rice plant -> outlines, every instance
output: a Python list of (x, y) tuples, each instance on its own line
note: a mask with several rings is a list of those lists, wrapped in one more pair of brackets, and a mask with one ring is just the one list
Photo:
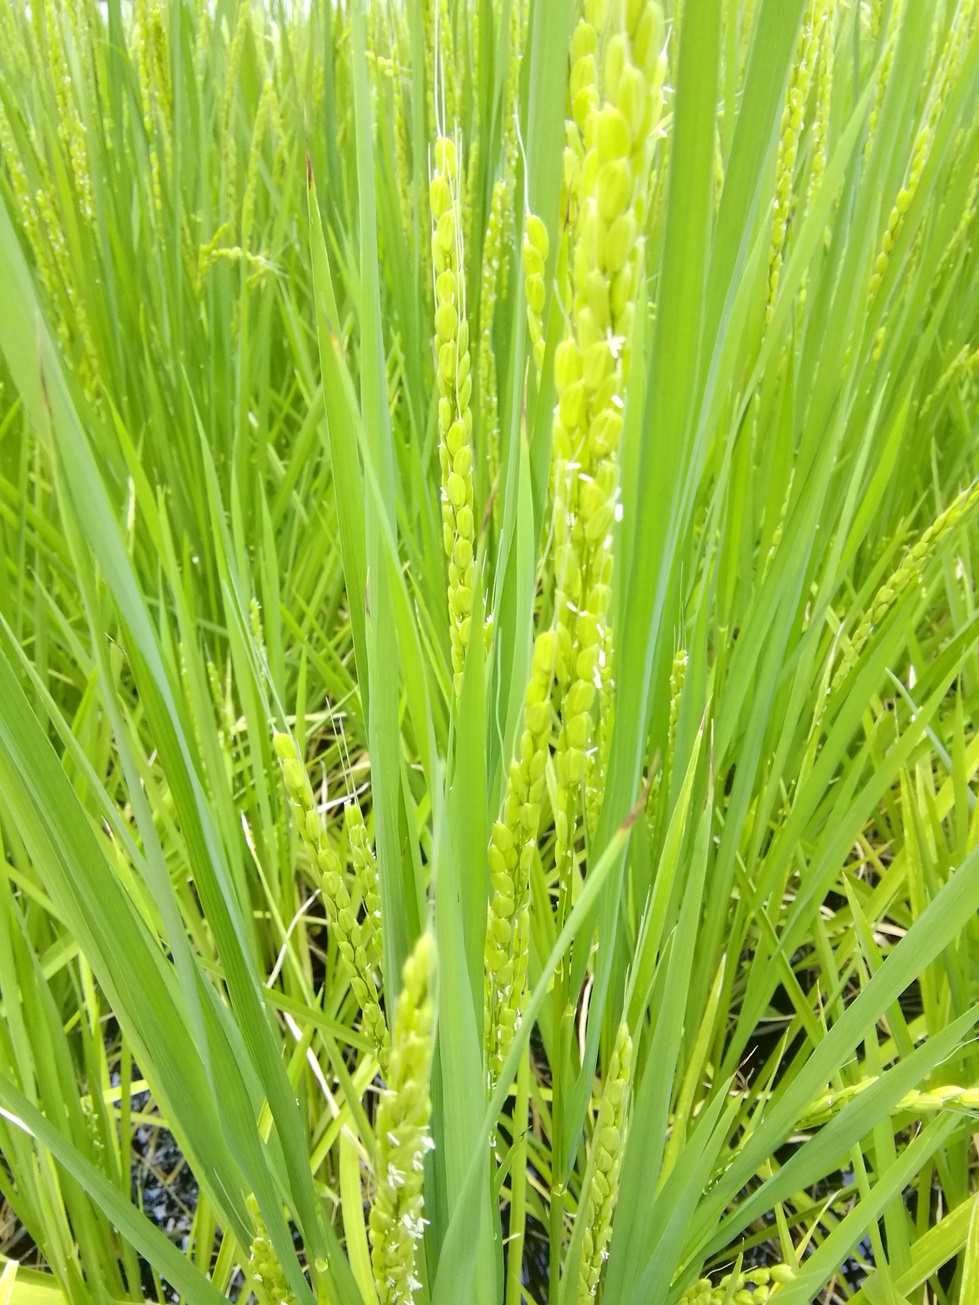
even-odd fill
[(837, 1305), (971, 1305), (979, 1299), (979, 806), (979, 253), (979, 21), (975, 0), (309, 0), (39, 0), (0, 11), (0, 1305), (253, 1302), (257, 1305)]

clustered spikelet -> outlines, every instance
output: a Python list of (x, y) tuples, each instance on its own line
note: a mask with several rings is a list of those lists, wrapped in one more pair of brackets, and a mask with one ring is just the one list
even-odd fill
[(376, 1192), (369, 1218), (371, 1261), (380, 1305), (403, 1305), (414, 1300), (420, 1283), (416, 1276), (416, 1245), (424, 1232), (423, 1176), (425, 1152), (433, 1147), (428, 1128), (431, 1104), (430, 1083), (433, 1042), (433, 992), (435, 952), (432, 935), (422, 934), (405, 964), (402, 989), (397, 1007), (387, 1085), (381, 1093), (376, 1118), (376, 1134), (379, 1157)]
[(519, 86), (519, 74), (522, 50), (525, 44), (525, 24), (529, 9), (529, 4), (522, 20), (520, 0), (512, 0), (510, 12), (509, 50), (503, 112), (503, 136), (502, 145), (505, 181), (508, 188), (501, 212), (501, 245), (500, 272), (501, 293), (503, 297), (507, 295), (510, 251), (513, 243), (514, 211), (510, 198), (517, 184), (518, 156), (517, 126)]
[(785, 523), (788, 517), (789, 508), (794, 482), (794, 467), (789, 476), (779, 515), (764, 562), (762, 570), (762, 581), (766, 578), (780, 546), (783, 536)]
[[(572, 118), (565, 128), (570, 160), (566, 167), (569, 209), (574, 211), (570, 264), (572, 336), (560, 342), (554, 361), (558, 398), (552, 432), (557, 653), (556, 670), (562, 698), (555, 764), (557, 787), (555, 799), (556, 855), (560, 881), (566, 891), (579, 788), (586, 774), (596, 697), (610, 673), (607, 630), (611, 593), (611, 531), (618, 506), (618, 454), (629, 353), (643, 258), (643, 224), (648, 177), (659, 111), (661, 13), (655, 4), (631, 1), (617, 6), (610, 25), (604, 0), (590, 0), (573, 36), (570, 87)], [(603, 52), (601, 92), (598, 75), (599, 51)]]
[(251, 1194), (245, 1201), (257, 1229), (250, 1247), (247, 1271), (254, 1284), (258, 1305), (295, 1305), (295, 1296), (290, 1287), (262, 1219), (257, 1200)]
[(448, 561), (448, 600), (452, 664), (455, 692), (460, 693), (469, 635), (475, 573), (475, 526), (472, 463), (471, 377), (468, 323), (466, 319), (455, 142), (440, 136), (435, 145), (435, 166), (430, 187), (430, 202), (434, 226), (432, 252), (435, 281), (435, 351), (439, 394), (438, 415), (439, 420), (443, 541)]
[[(953, 23), (940, 56), (934, 85), (931, 89), (921, 125), (916, 135), (911, 157), (904, 183), (897, 195), (890, 211), (868, 287), (868, 306), (873, 303), (886, 270), (906, 214), (914, 198), (933, 143), (941, 110), (947, 98), (950, 86), (956, 75), (962, 44), (957, 25)], [(964, 0), (959, 12), (963, 28), (967, 28), (976, 0)], [(879, 355), (882, 338), (882, 334), (877, 339), (875, 356)]]
[[(890, 76), (897, 34), (899, 27), (904, 0), (894, 0), (891, 15), (891, 29), (892, 33), (884, 50), (874, 96), (874, 101), (868, 119), (868, 131), (864, 149), (864, 159), (868, 157), (874, 141), (880, 113)], [(871, 35), (875, 45), (880, 35), (882, 24), (882, 0), (875, 0), (871, 8)]]
[(246, 252), (250, 248), (259, 178), (259, 167), (264, 139), (274, 119), (276, 106), (276, 94), (273, 81), (266, 79), (258, 105), (252, 131), (252, 138), (246, 174), (246, 184), (242, 204), (241, 227), (241, 245)]
[(22, 153), (4, 104), (0, 99), (0, 148), (7, 170), (17, 210), (46, 291), (54, 299), (56, 295), (56, 275), (46, 239), (43, 234)]
[[(892, 1114), (925, 1114), (944, 1109), (957, 1109), (974, 1110), (979, 1109), (979, 1087), (967, 1088), (951, 1084), (923, 1090), (915, 1089), (904, 1095), (892, 1108)], [(824, 1123), (835, 1115), (849, 1102), (859, 1096), (878, 1080), (877, 1076), (870, 1076), (855, 1084), (824, 1094), (811, 1103), (800, 1122), (799, 1127), (808, 1128)]]
[(714, 1285), (709, 1278), (701, 1278), (687, 1290), (682, 1298), (682, 1305), (767, 1305), (768, 1301), (778, 1298), (781, 1287), (789, 1284), (795, 1279), (795, 1272), (790, 1265), (777, 1264), (769, 1267), (761, 1267), (726, 1274)]
[(627, 1026), (623, 1023), (619, 1027), (604, 1082), (592, 1146), (590, 1182), (578, 1216), (585, 1219), (577, 1295), (579, 1305), (586, 1305), (596, 1296), (611, 1234), (612, 1215), (617, 1197), (626, 1126), (632, 1057), (632, 1043)]
[(222, 130), (224, 170), (222, 176), (223, 215), (228, 219), (235, 213), (237, 206), (237, 135), (235, 129), (235, 116), (239, 86), (239, 72), (244, 50), (246, 37), (251, 21), (250, 0), (239, 0), (233, 37), (229, 50), (222, 113)]
[(536, 848), (551, 733), (550, 695), (555, 649), (554, 632), (544, 631), (535, 640), (530, 678), (525, 697), (524, 724), (517, 756), (511, 760), (501, 818), (493, 827), (488, 853), (492, 889), (485, 946), (486, 1002), (485, 1037), (490, 1088), (496, 1083), (521, 1014), (526, 979), (529, 939), (530, 872)]
[(415, 227), (412, 197), (412, 178), (409, 147), (410, 126), (408, 109), (406, 105), (404, 87), (407, 74), (400, 60), (399, 47), (396, 43), (393, 55), (393, 71), (392, 75), (395, 154), (399, 201), (403, 231), (407, 249), (413, 249)]
[(651, 782), (647, 805), (647, 809), (651, 816), (656, 813), (661, 797), (668, 798), (672, 779), (672, 772), (681, 697), (686, 675), (688, 660), (686, 650), (680, 648), (674, 655), (671, 669), (670, 682), (670, 702), (666, 745), (660, 768)]
[(970, 245), (970, 233), (975, 225), (976, 216), (979, 211), (979, 173), (977, 173), (971, 182), (958, 224), (947, 244), (939, 265), (938, 274), (939, 279), (954, 260), (959, 256), (963, 249), (968, 249)]
[(387, 1065), (389, 1042), (388, 1031), (380, 1005), (379, 978), (372, 965), (362, 927), (358, 922), (339, 858), (328, 842), (306, 770), (291, 737), (283, 732), (274, 736), (274, 748), (282, 764), (285, 785), (299, 832), (319, 876), (326, 913), (354, 994), (361, 1008), (365, 1031), (373, 1043), (383, 1070)]
[(347, 804), (344, 811), (344, 818), (351, 865), (364, 907), (364, 916), (361, 927), (364, 949), (373, 971), (380, 975), (383, 951), (381, 914), (377, 863), (368, 836), (363, 814), (358, 802), (354, 800)]
[[(170, 120), (172, 97), (167, 21), (158, 0), (140, 0), (137, 6), (136, 47), (136, 60), (139, 71), (144, 129), (147, 137), (151, 174), (151, 186), (157, 218), (162, 215), (162, 170), (165, 163), (169, 167), (170, 139), (165, 129)], [(164, 162), (160, 159), (159, 143), (161, 139), (164, 146)], [(242, 4), (243, 10), (247, 10), (247, 4)]]
[[(64, 222), (55, 199), (57, 191), (44, 146), (31, 119), (14, 106), (12, 119), (5, 104), (0, 101), (0, 151), (18, 213), (42, 283), (52, 305), (56, 334), (66, 351), (72, 350), (72, 336), (76, 330), (84, 351), (81, 368), (87, 392), (96, 368), (96, 351), (84, 299), (79, 294)], [(81, 215), (88, 224), (94, 221), (86, 133), (76, 106), (57, 12), (49, 0), (38, 12), (44, 16), (45, 43), (42, 56), (49, 64), (59, 125), (58, 136), (77, 192)], [(28, 55), (11, 18), (10, 6), (0, 6), (5, 16), (0, 21), (0, 46), (25, 78), (33, 77)]]
[(421, 7), (422, 23), (422, 36), (424, 44), (425, 58), (425, 123), (428, 131), (434, 131), (435, 127), (435, 0), (424, 0)]
[(949, 532), (956, 527), (979, 502), (979, 478), (957, 495), (905, 553), (898, 567), (878, 589), (853, 637), (846, 646), (842, 660), (834, 675), (831, 688), (834, 692), (843, 681), (875, 629), (880, 626), (896, 602), (918, 578), (931, 554)]
[(451, 20), (449, 0), (438, 0), (439, 4), (437, 19), (436, 42), (436, 55), (440, 81), (441, 101), (437, 107), (443, 115), (440, 121), (455, 122), (458, 118), (458, 95), (456, 83), (456, 62), (454, 35)]
[(920, 409), (922, 419), (928, 413), (938, 399), (955, 381), (966, 378), (979, 371), (979, 348), (972, 348), (967, 343), (958, 352), (939, 379), (934, 389), (925, 400)]
[(772, 319), (790, 218), (793, 184), (799, 143), (804, 124), (804, 115), (809, 95), (814, 65), (820, 47), (828, 0), (809, 0), (798, 40), (783, 109), (776, 161), (775, 193), (769, 254), (766, 311), (766, 323)]
[(821, 186), (826, 172), (828, 132), (833, 90), (833, 41), (836, 0), (831, 0), (819, 15), (818, 46), (818, 62), (814, 114), (811, 127), (812, 153), (807, 193), (807, 209), (811, 205)]
[[(834, 22), (836, 11), (836, 0), (830, 0), (819, 18), (820, 31), (815, 34), (818, 39), (818, 64), (816, 72), (815, 107), (810, 131), (812, 152), (806, 198), (806, 212), (811, 209), (822, 186), (826, 171), (829, 127), (833, 93), (833, 63)], [(799, 291), (800, 308), (805, 302), (807, 289), (808, 274), (804, 274)], [(828, 240), (828, 227), (824, 233), (824, 241)]]
[(51, 0), (44, 0), (43, 7), (47, 40), (47, 54), (58, 110), (59, 132), (66, 149), (81, 211), (86, 220), (91, 221), (94, 215), (88, 148), (85, 125), (74, 101), (73, 79), (68, 63), (58, 14)]
[[(503, 106), (502, 171), (493, 184), (483, 248), (480, 283), (478, 360), (480, 416), (483, 443), (488, 455), (490, 483), (495, 485), (499, 463), (498, 378), (492, 343), (493, 319), (498, 298), (507, 294), (509, 262), (513, 231), (512, 195), (516, 184), (518, 154), (516, 125), (520, 59), (523, 42), (521, 38), (521, 7), (518, 0), (513, 0), (510, 13), (509, 56)], [(476, 207), (473, 200), (477, 175), (478, 137), (469, 153), (469, 201), (464, 208), (467, 220)], [(478, 30), (474, 35), (474, 48), (478, 49)]]
[(904, 187), (899, 190), (889, 214), (887, 224), (882, 237), (881, 246), (877, 254), (868, 286), (868, 306), (873, 303), (888, 265), (905, 214), (910, 205), (918, 185), (931, 143), (931, 133), (927, 126), (918, 132)]
[(545, 344), (542, 317), (545, 295), (544, 273), (549, 246), (545, 225), (537, 215), (529, 213), (525, 216), (522, 250), (528, 329), (531, 341), (535, 366), (539, 376), (543, 366)]
[(502, 215), (507, 199), (507, 187), (504, 179), (500, 177), (494, 185), (491, 197), (489, 218), (484, 238), (480, 281), (478, 370), (479, 374), (479, 397), (481, 420), (481, 438), (488, 457), (490, 484), (495, 484), (499, 462), (498, 385), (496, 364), (492, 338), (493, 321), (499, 286), (502, 237)]
[(611, 624), (606, 623), (603, 629), (596, 676), (598, 690), (597, 701), (598, 727), (596, 744), (586, 754), (585, 801), (587, 826), (590, 837), (594, 835), (599, 819), (604, 792), (614, 719), (613, 644)]

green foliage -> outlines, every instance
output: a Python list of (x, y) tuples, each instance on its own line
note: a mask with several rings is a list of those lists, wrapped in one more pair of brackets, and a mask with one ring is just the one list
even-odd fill
[[(979, 16), (975, 0), (413, 0), (409, 5), (331, 0), (44, 0), (0, 7), (0, 1248), (0, 1305), (106, 1305), (137, 1300), (518, 1305), (748, 1304), (973, 1305), (978, 1277), (979, 964), (979, 369)], [(143, 1208), (138, 1146), (147, 1129), (171, 1133), (198, 1192), (178, 1238)]]

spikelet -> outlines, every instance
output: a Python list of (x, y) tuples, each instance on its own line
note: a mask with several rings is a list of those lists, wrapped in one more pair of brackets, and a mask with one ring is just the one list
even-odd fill
[[(84, 351), (81, 366), (85, 387), (91, 398), (97, 355), (83, 296), (79, 296), (63, 218), (51, 196), (57, 194), (48, 162), (34, 126), (26, 112), (18, 115), (18, 132), (4, 104), (0, 102), (0, 155), (8, 172), (15, 203), (43, 285), (51, 303), (54, 329), (67, 352), (72, 344), (72, 329), (77, 330)], [(39, 56), (50, 64), (57, 111), (59, 136), (67, 154), (82, 212), (91, 220), (92, 212), (87, 145), (82, 124), (73, 101), (72, 85), (56, 11), (48, 0), (43, 6), (47, 44)], [(31, 52), (30, 61), (8, 16), (0, 28), (0, 42), (5, 54), (25, 78), (36, 75), (30, 69), (39, 52)], [(36, 169), (36, 189), (29, 170)]]
[(808, 0), (801, 31), (798, 39), (783, 109), (776, 163), (775, 193), (768, 267), (768, 279), (765, 317), (766, 325), (772, 319), (782, 264), (784, 248), (790, 217), (793, 183), (799, 142), (804, 123), (804, 114), (810, 90), (813, 68), (819, 49), (828, 0)]
[[(85, 126), (74, 101), (73, 80), (66, 55), (59, 17), (51, 0), (43, 0), (44, 24), (47, 37), (46, 55), (54, 87), (58, 116), (58, 131), (67, 153), (82, 215), (90, 223), (94, 217), (89, 157)], [(72, 14), (70, 6), (67, 13)]]
[(258, 1305), (295, 1305), (295, 1296), (290, 1287), (262, 1219), (257, 1201), (253, 1195), (249, 1195), (246, 1204), (256, 1226), (256, 1231), (250, 1247), (247, 1271), (254, 1284)]
[(454, 45), (454, 36), (451, 20), (449, 0), (440, 0), (437, 16), (436, 51), (437, 64), (440, 76), (441, 103), (437, 107), (445, 116), (439, 120), (454, 124), (458, 119), (458, 95), (456, 83), (456, 61)]
[[(837, 0), (831, 0), (820, 16), (820, 31), (816, 33), (818, 40), (818, 63), (816, 74), (815, 109), (811, 127), (812, 156), (807, 187), (805, 211), (810, 211), (822, 186), (826, 170), (829, 122), (832, 104), (833, 85), (834, 29)], [(806, 299), (808, 276), (808, 269), (800, 283), (799, 296), (800, 309), (804, 304)], [(828, 241), (828, 228), (824, 233), (824, 242)]]
[(326, 913), (354, 994), (362, 1010), (364, 1028), (375, 1048), (383, 1071), (386, 1071), (389, 1043), (388, 1031), (380, 1005), (378, 979), (370, 963), (361, 927), (357, 920), (338, 856), (329, 845), (305, 767), (290, 736), (279, 732), (274, 737), (275, 752), (281, 761), (286, 789), (300, 835), (310, 854), (319, 876)]
[(545, 294), (544, 272), (549, 246), (547, 231), (541, 219), (532, 213), (525, 216), (522, 250), (528, 329), (531, 341), (535, 366), (539, 376), (543, 366), (545, 345), (542, 318)]
[(430, 1109), (430, 1081), (433, 1040), (433, 1002), (435, 951), (432, 936), (423, 933), (405, 964), (402, 991), (398, 1001), (387, 1085), (380, 1095), (375, 1128), (379, 1154), (376, 1195), (369, 1216), (371, 1262), (380, 1305), (401, 1305), (413, 1301), (420, 1283), (416, 1276), (416, 1244), (424, 1233), (423, 1174), (425, 1152), (433, 1147), (428, 1128)]
[(781, 1287), (789, 1285), (795, 1279), (795, 1270), (788, 1264), (777, 1264), (769, 1267), (761, 1267), (725, 1274), (715, 1286), (708, 1277), (700, 1279), (689, 1288), (681, 1298), (681, 1305), (766, 1305), (769, 1301), (778, 1299)]
[[(979, 1087), (965, 1088), (958, 1085), (943, 1085), (925, 1090), (913, 1089), (906, 1094), (892, 1107), (892, 1114), (927, 1114), (942, 1110), (979, 1110)], [(806, 1129), (823, 1124), (835, 1115), (848, 1103), (859, 1096), (878, 1080), (876, 1076), (869, 1076), (852, 1085), (825, 1093), (810, 1104), (797, 1127)]]
[(971, 182), (959, 221), (942, 255), (935, 279), (937, 283), (961, 251), (969, 245), (970, 234), (979, 208), (979, 173), (977, 173)]
[[(864, 162), (868, 158), (875, 138), (878, 120), (889, 80), (900, 21), (905, 0), (894, 0), (891, 15), (890, 31), (884, 51), (875, 91), (874, 100), (868, 119), (868, 129), (864, 147)], [(883, 0), (873, 0), (871, 11), (871, 37), (875, 48), (880, 35), (882, 24)]]
[[(575, 212), (569, 259), (573, 336), (562, 341), (554, 358), (558, 399), (552, 431), (553, 524), (556, 592), (557, 680), (562, 692), (559, 731), (555, 755), (555, 855), (563, 904), (567, 899), (579, 786), (586, 775), (596, 699), (610, 670), (612, 646), (606, 635), (611, 594), (611, 536), (618, 500), (618, 450), (633, 324), (643, 263), (643, 219), (660, 93), (659, 79), (662, 18), (657, 5), (634, 0), (618, 8), (609, 33), (605, 32), (606, 7), (601, 0), (589, 4), (573, 35), (570, 92), (573, 118), (567, 123), (566, 179), (569, 205)], [(598, 91), (598, 51), (603, 50), (603, 104)]]
[(70, 253), (64, 231), (63, 221), (53, 202), (49, 176), (46, 167), (41, 167), (45, 182), (35, 193), (34, 200), (36, 209), (63, 291), (63, 297), (67, 301), (68, 313), (62, 313), (59, 337), (66, 345), (70, 339), (70, 323), (72, 319), (82, 341), (86, 360), (91, 367), (95, 352), (89, 321), (83, 297), (78, 294)]
[(426, 103), (426, 135), (434, 133), (436, 125), (435, 85), (436, 79), (435, 9), (436, 0), (422, 0), (421, 8), (422, 14), (424, 49), (424, 68)]
[(230, 219), (237, 209), (237, 135), (234, 122), (239, 88), (239, 71), (248, 30), (251, 20), (250, 0), (238, 0), (235, 28), (229, 52), (221, 117), (223, 170), (222, 177), (222, 215)]
[(497, 372), (492, 337), (493, 320), (498, 293), (502, 236), (502, 215), (506, 202), (506, 182), (501, 178), (495, 184), (491, 195), (490, 210), (483, 246), (480, 283), (478, 372), (482, 446), (487, 452), (491, 487), (495, 483), (499, 464), (498, 395)]
[(382, 939), (382, 924), (377, 863), (369, 840), (363, 815), (358, 802), (354, 799), (344, 807), (344, 818), (351, 864), (355, 881), (360, 892), (364, 907), (364, 919), (361, 927), (364, 947), (371, 970), (380, 976), (383, 950)]
[[(510, 198), (517, 184), (518, 156), (517, 124), (519, 108), (519, 76), (521, 53), (525, 43), (525, 31), (526, 15), (522, 21), (520, 0), (512, 0), (510, 12), (509, 52), (503, 111), (503, 177), (507, 186), (500, 214), (501, 229), (500, 292), (503, 297), (507, 296), (510, 252), (513, 244), (514, 210)], [(529, 16), (529, 4), (525, 12)]]
[[(794, 466), (790, 472), (777, 523), (773, 532), (770, 544), (762, 570), (762, 583), (766, 579), (781, 543), (788, 514), (794, 482), (795, 471)], [(759, 397), (756, 392), (755, 402), (760, 402)]]
[(936, 402), (947, 389), (957, 380), (968, 377), (979, 370), (979, 348), (973, 350), (967, 343), (959, 351), (939, 379), (934, 389), (921, 406), (919, 413), (921, 418), (927, 416)]
[[(162, 170), (170, 165), (171, 143), (167, 129), (172, 111), (172, 94), (167, 21), (158, 0), (139, 0), (136, 8), (135, 51), (139, 76), (143, 123), (149, 151), (152, 195), (158, 219), (162, 217)], [(159, 145), (162, 140), (165, 155), (161, 161)]]
[[(0, 149), (8, 175), (18, 214), (36, 263), (44, 287), (53, 302), (57, 296), (57, 273), (45, 235), (42, 229), (37, 208), (20, 148), (12, 124), (2, 100), (0, 100)], [(46, 187), (49, 180), (43, 158), (41, 164)], [(61, 333), (59, 321), (59, 338)]]
[(945, 536), (961, 522), (979, 503), (979, 478), (957, 496), (906, 551), (898, 567), (878, 589), (853, 637), (845, 647), (843, 658), (833, 677), (831, 691), (835, 692), (840, 686), (873, 632), (885, 620), (888, 613), (903, 594), (917, 580), (930, 556)]
[(400, 46), (397, 40), (394, 45), (392, 86), (393, 94), (395, 152), (399, 200), (403, 231), (407, 248), (413, 249), (415, 227), (412, 202), (413, 186), (409, 149), (410, 125), (408, 110), (405, 101), (404, 85), (407, 74), (400, 58)]
[(577, 1295), (579, 1305), (586, 1305), (596, 1297), (612, 1229), (612, 1217), (617, 1197), (626, 1125), (632, 1056), (632, 1043), (627, 1026), (623, 1023), (619, 1028), (607, 1070), (592, 1144), (589, 1187), (579, 1209), (578, 1217), (585, 1220)]
[(435, 145), (435, 167), (430, 187), (430, 201), (433, 219), (432, 255), (435, 278), (435, 343), (438, 386), (443, 543), (448, 560), (448, 599), (453, 681), (456, 694), (460, 693), (469, 635), (475, 573), (475, 527), (472, 466), (472, 429), (469, 330), (465, 309), (465, 283), (457, 179), (456, 149), (454, 141), (440, 136)]
[[(874, 302), (908, 209), (914, 198), (933, 143), (940, 116), (948, 95), (950, 87), (956, 76), (961, 55), (961, 40), (957, 24), (953, 22), (939, 59), (937, 74), (926, 105), (921, 125), (917, 133), (904, 183), (897, 195), (890, 211), (868, 287), (868, 308)], [(957, 16), (965, 28), (975, 7), (975, 0), (964, 0)], [(875, 357), (879, 355), (883, 336), (881, 331), (876, 342)]]
[[(521, 43), (520, 3), (513, 0), (510, 13), (509, 57), (503, 107), (502, 169), (493, 186), (484, 241), (480, 281), (478, 370), (481, 429), (488, 456), (490, 484), (496, 483), (499, 465), (498, 375), (492, 344), (493, 319), (498, 296), (506, 297), (513, 230), (512, 194), (516, 184), (518, 153), (517, 138), (518, 89)], [(469, 199), (464, 209), (467, 220), (475, 209), (474, 194), (477, 175), (478, 135), (469, 156)]]
[(490, 1091), (495, 1086), (521, 1014), (525, 989), (529, 943), (530, 872), (536, 848), (551, 731), (550, 691), (553, 673), (555, 642), (552, 631), (544, 631), (535, 640), (530, 678), (525, 696), (524, 727), (516, 757), (511, 760), (501, 818), (493, 827), (488, 853), (492, 890), (485, 945), (486, 1007), (485, 1030), (487, 1067)]
[(868, 308), (872, 306), (889, 263), (889, 258), (895, 244), (905, 214), (913, 198), (930, 149), (932, 132), (926, 125), (918, 132), (905, 183), (898, 193), (889, 214), (887, 224), (882, 237), (881, 246), (877, 254), (868, 286), (867, 299)]
[(241, 245), (246, 252), (250, 249), (259, 177), (259, 168), (264, 137), (275, 117), (277, 97), (272, 80), (266, 79), (260, 98), (254, 122), (246, 176), (246, 185), (242, 205), (241, 228)]
[(598, 692), (598, 733), (596, 745), (586, 753), (585, 798), (586, 819), (589, 837), (594, 837), (597, 827), (603, 799), (607, 774), (614, 716), (613, 640), (611, 625), (606, 623), (602, 635), (596, 677)]
[(647, 801), (647, 811), (651, 818), (656, 814), (661, 797), (668, 798), (670, 790), (680, 703), (688, 662), (686, 650), (680, 648), (674, 656), (671, 669), (670, 682), (670, 704), (666, 747), (663, 755), (661, 767), (652, 780)]
[(194, 66), (198, 76), (203, 77), (206, 69), (213, 28), (213, 18), (208, 0), (195, 0), (194, 11), (194, 27), (195, 33), (194, 56)]

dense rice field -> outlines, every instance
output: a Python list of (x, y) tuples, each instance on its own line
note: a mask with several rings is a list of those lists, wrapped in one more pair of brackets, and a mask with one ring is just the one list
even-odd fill
[(970, 0), (2, 0), (0, 36), (0, 1305), (110, 1305), (138, 1301), (272, 1305), (977, 1305), (979, 1301), (979, 251), (979, 5)]

